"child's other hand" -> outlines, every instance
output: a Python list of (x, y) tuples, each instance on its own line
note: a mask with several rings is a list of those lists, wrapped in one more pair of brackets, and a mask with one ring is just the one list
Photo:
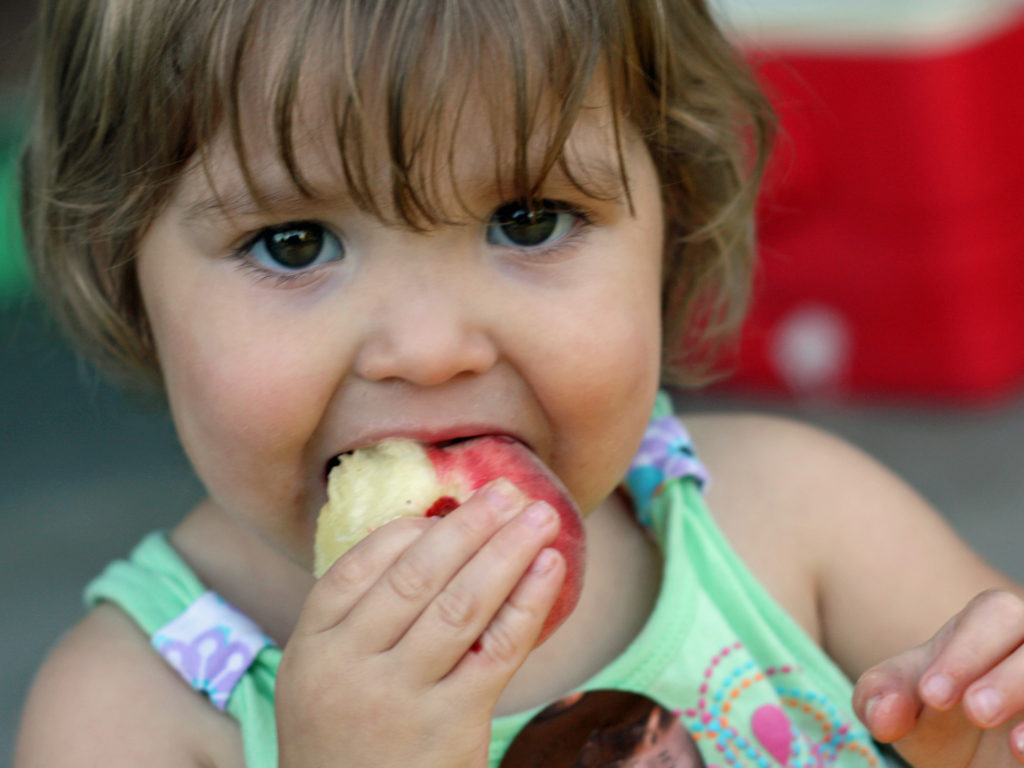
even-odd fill
[(549, 548), (559, 529), (557, 515), (545, 503), (530, 504), (508, 481), (495, 481), (443, 519), (399, 519), (376, 530), (336, 562), (312, 590), (282, 660), (275, 693), (281, 768), (300, 766), (486, 766), (491, 718), (500, 694), (532, 648), (565, 575), (562, 555)]
[(1024, 646), (1024, 599), (1007, 590), (990, 590), (977, 596), (927, 643), (881, 663), (862, 674), (853, 695), (856, 712), (877, 740), (891, 743), (914, 768), (997, 768), (1024, 764)]

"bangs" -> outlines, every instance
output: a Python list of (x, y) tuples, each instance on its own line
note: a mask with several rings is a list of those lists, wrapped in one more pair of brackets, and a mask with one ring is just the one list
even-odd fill
[[(388, 0), (316, 0), (306, 3), (254, 3), (223, 15), (222, 32), (213, 31), (220, 51), (210, 57), (217, 71), (204, 80), (212, 86), (195, 101), (195, 124), (206, 126), (197, 144), (205, 167), (211, 137), (227, 136), (252, 199), (260, 206), (268, 201), (253, 171), (253, 134), (263, 136), (298, 193), (312, 199), (324, 195), (300, 161), (299, 147), (314, 130), (319, 141), (331, 136), (344, 191), (357, 207), (381, 219), (420, 229), (450, 222), (471, 211), (456, 181), (456, 156), (467, 140), (489, 140), (494, 186), (504, 198), (532, 201), (555, 167), (575, 187), (593, 197), (629, 196), (621, 148), (621, 102), (633, 60), (614, 42), (629, 39), (624, 30), (608, 28), (621, 23), (619, 7), (606, 13), (601, 0)], [(566, 142), (576, 122), (597, 97), (612, 113), (617, 177), (610, 186), (607, 173), (590, 173), (566, 152)]]
[[(197, 201), (195, 211), (267, 209), (296, 195), (325, 200), (340, 196), (386, 222), (424, 228), (487, 215), (469, 206), (478, 189), (529, 205), (570, 185), (591, 197), (631, 203), (624, 159), (627, 142), (643, 141), (659, 177), (665, 224), (663, 307), (667, 366), (686, 337), (715, 342), (737, 326), (747, 299), (754, 256), (753, 209), (772, 135), (772, 113), (747, 65), (717, 28), (706, 0), (391, 0), (69, 0), (45, 4), (40, 20), (35, 117), (21, 160), (22, 214), (33, 273), (69, 335), (119, 379), (157, 378), (159, 367), (135, 273), (136, 247), (188, 175), (203, 172), (214, 197)], [(698, 370), (701, 361), (686, 359), (674, 367)], [(600, 157), (588, 132), (599, 128)]]

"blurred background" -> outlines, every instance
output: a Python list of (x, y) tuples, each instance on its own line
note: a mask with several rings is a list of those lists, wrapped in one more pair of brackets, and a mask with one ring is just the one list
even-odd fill
[[(761, 258), (753, 309), (729, 380), (705, 392), (677, 395), (683, 410), (765, 410), (794, 417), (836, 432), (879, 458), (931, 500), (971, 544), (1011, 575), (1024, 580), (1020, 543), (1024, 536), (1024, 233), (1024, 84), (1024, 1), (1014, 0), (718, 0), (721, 17), (745, 48), (779, 112), (782, 129), (760, 212)], [(14, 211), (16, 145), (25, 125), (32, 2), (0, 1), (0, 628), (0, 764), (9, 760), (20, 707), (34, 670), (60, 633), (81, 614), (80, 589), (109, 559), (121, 555), (148, 529), (171, 525), (201, 494), (159, 404), (135, 401), (105, 383), (68, 348), (41, 308), (27, 278)]]

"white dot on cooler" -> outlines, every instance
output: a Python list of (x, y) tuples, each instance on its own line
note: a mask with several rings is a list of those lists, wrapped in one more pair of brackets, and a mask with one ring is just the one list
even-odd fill
[(835, 390), (848, 362), (850, 351), (850, 332), (848, 324), (840, 313), (826, 305), (808, 304), (793, 309), (776, 327), (772, 341), (771, 358), (781, 379), (794, 393), (810, 395), (831, 393)]

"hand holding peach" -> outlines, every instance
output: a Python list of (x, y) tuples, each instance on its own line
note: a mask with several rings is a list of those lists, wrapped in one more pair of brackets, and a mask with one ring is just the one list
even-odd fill
[(280, 766), (324, 765), (486, 766), (491, 715), (503, 689), (534, 646), (562, 586), (566, 559), (552, 546), (560, 535), (560, 517), (548, 503), (531, 501), (506, 479), (490, 483), (446, 516), (402, 518), (379, 528), (348, 550), (314, 585), (281, 662), (276, 689)]
[(514, 439), (501, 436), (487, 436), (440, 445), (423, 445), (411, 440), (389, 439), (343, 456), (330, 473), (328, 484), (329, 500), (319, 515), (316, 537), (314, 571), (319, 578), (333, 562), (367, 534), (388, 521), (402, 517), (442, 516), (466, 501), (478, 489), (498, 477), (507, 478), (530, 499), (547, 501), (557, 512), (561, 523), (559, 535), (553, 545), (566, 558), (567, 574), (563, 587), (538, 639), (539, 646), (575, 608), (582, 586), (584, 559), (584, 539), (580, 513), (562, 483), (530, 450)]

